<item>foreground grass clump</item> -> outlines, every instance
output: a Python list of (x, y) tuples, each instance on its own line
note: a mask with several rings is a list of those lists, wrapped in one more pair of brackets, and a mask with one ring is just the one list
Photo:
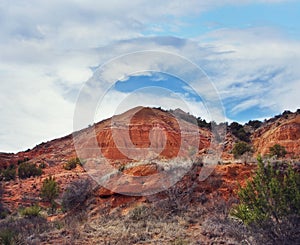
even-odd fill
[(27, 207), (23, 209), (20, 210), (20, 214), (25, 217), (29, 218), (36, 217), (40, 215), (41, 209), (38, 205), (34, 205), (30, 207)]
[(9, 229), (5, 229), (0, 231), (0, 244), (7, 245), (9, 245), (14, 244), (15, 240), (15, 236), (16, 236), (15, 232)]
[(240, 189), (238, 193), (240, 203), (232, 210), (231, 214), (240, 220), (251, 230), (261, 235), (265, 239), (267, 239), (275, 244), (295, 244), (294, 242), (300, 238), (299, 226), (300, 224), (300, 174), (293, 169), (291, 165), (287, 164), (282, 164), (276, 167), (275, 167), (269, 163), (265, 165), (261, 157), (258, 157), (258, 168), (252, 180), (247, 182), (246, 186)]
[(37, 242), (33, 241), (33, 237), (36, 237), (45, 232), (49, 232), (52, 228), (50, 223), (47, 222), (47, 220), (40, 216), (34, 216), (30, 218), (30, 219), (26, 217), (22, 218), (16, 217), (11, 217), (7, 219), (0, 222), (0, 244), (14, 245), (29, 244), (41, 244), (41, 242)]

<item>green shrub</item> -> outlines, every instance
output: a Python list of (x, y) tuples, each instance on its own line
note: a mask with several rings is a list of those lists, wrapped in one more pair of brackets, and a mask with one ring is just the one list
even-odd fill
[(261, 121), (257, 120), (251, 120), (246, 124), (252, 127), (253, 129), (257, 129), (262, 126), (263, 123)]
[(236, 122), (232, 122), (229, 127), (232, 134), (238, 138), (240, 140), (246, 142), (250, 142), (250, 135), (251, 135), (248, 131), (247, 133), (242, 125)]
[(0, 172), (0, 179), (3, 180), (7, 181), (12, 180), (14, 180), (16, 176), (16, 169), (14, 165), (10, 165), (10, 166), (4, 169)]
[(28, 178), (32, 176), (38, 176), (42, 175), (43, 172), (41, 168), (38, 167), (34, 164), (32, 164), (28, 162), (24, 162), (20, 164), (18, 170), (18, 174), (19, 178), (24, 179)]
[(59, 187), (54, 177), (50, 176), (44, 180), (42, 186), (40, 195), (44, 201), (51, 202), (49, 203), (54, 204), (54, 199), (58, 197), (59, 193)]
[(77, 165), (80, 165), (81, 167), (81, 162), (79, 158), (74, 158), (68, 161), (68, 162), (63, 165), (63, 168), (66, 170), (71, 170), (75, 168), (76, 168)]
[(250, 145), (244, 142), (239, 142), (235, 144), (232, 151), (233, 154), (236, 159), (240, 157), (244, 154), (248, 152), (251, 152), (252, 150)]
[[(300, 236), (299, 232), (297, 232), (300, 219), (300, 174), (295, 171), (291, 166), (282, 164), (277, 170), (269, 163), (265, 166), (260, 156), (258, 159), (258, 168), (252, 180), (247, 182), (245, 187), (240, 189), (238, 193), (240, 203), (232, 209), (231, 214), (235, 217), (241, 220), (245, 224), (251, 227), (258, 227), (263, 231), (268, 231), (265, 233), (282, 242), (290, 241), (293, 235)], [(283, 243), (287, 245), (292, 243)]]
[(40, 215), (41, 209), (38, 205), (32, 205), (34, 206), (23, 208), (25, 209), (21, 209), (20, 212), (21, 215), (26, 217), (29, 218), (36, 217)]
[(280, 144), (275, 144), (275, 145), (269, 148), (270, 154), (270, 156), (274, 156), (279, 158), (284, 157), (286, 157), (284, 156), (288, 153), (287, 152), (284, 146), (278, 145)]
[(14, 243), (15, 241), (15, 236), (16, 236), (15, 232), (10, 229), (6, 228), (8, 229), (0, 230), (0, 243), (4, 245), (11, 245), (16, 243)]

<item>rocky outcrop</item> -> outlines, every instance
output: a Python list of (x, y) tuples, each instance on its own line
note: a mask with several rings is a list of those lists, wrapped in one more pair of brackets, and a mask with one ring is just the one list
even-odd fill
[[(200, 129), (195, 125), (179, 118), (175, 118), (171, 113), (157, 109), (138, 107), (120, 115), (114, 117), (102, 123), (96, 124), (93, 130), (89, 130), (79, 133), (75, 138), (76, 149), (82, 152), (83, 158), (93, 155), (93, 157), (100, 157), (99, 148), (104, 157), (111, 161), (124, 161), (139, 160), (149, 158), (153, 156), (160, 158), (170, 158), (178, 156), (187, 156), (192, 147), (199, 151), (209, 147), (210, 143), (211, 134), (208, 129)], [(98, 149), (93, 151), (90, 149)]]
[(278, 118), (275, 122), (267, 123), (262, 127), (255, 131), (252, 136), (252, 140), (253, 144), (256, 154), (260, 154), (264, 155), (269, 153), (269, 148), (276, 144), (279, 144), (285, 147), (287, 151), (289, 156), (294, 157), (300, 157), (300, 114), (291, 114), (287, 117)]

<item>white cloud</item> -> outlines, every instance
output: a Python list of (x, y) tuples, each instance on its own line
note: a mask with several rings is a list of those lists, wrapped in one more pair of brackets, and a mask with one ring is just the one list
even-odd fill
[[(262, 102), (278, 108), (294, 108), (299, 101), (296, 90), (299, 82), (298, 68), (299, 60), (299, 43), (285, 39), (279, 34), (265, 30), (222, 30), (209, 35), (216, 40), (206, 45), (203, 40), (199, 44), (176, 38), (157, 37), (142, 39), (147, 32), (155, 35), (154, 28), (161, 32), (172, 30), (180, 34), (180, 30), (186, 27), (184, 22), (180, 17), (191, 16), (225, 4), (271, 3), (282, 2), (274, 0), (238, 1), (234, 0), (220, 1), (204, 1), (192, 0), (183, 2), (178, 0), (172, 1), (141, 1), (135, 0), (127, 2), (112, 0), (108, 2), (100, 1), (61, 1), (55, 0), (46, 2), (34, 0), (26, 1), (0, 1), (0, 26), (1, 30), (0, 45), (0, 111), (2, 119), (0, 125), (0, 151), (13, 151), (28, 148), (46, 139), (52, 138), (72, 131), (71, 125), (75, 99), (80, 87), (92, 74), (91, 68), (103, 63), (114, 57), (126, 53), (144, 50), (159, 50), (183, 55), (210, 72), (215, 83), (223, 98), (238, 97), (245, 94), (250, 96), (261, 91), (267, 96)], [(131, 64), (120, 64), (113, 69), (121, 75), (123, 70), (128, 72), (125, 76), (130, 74), (130, 66), (133, 64), (142, 69), (161, 69), (165, 62), (171, 72), (178, 71), (189, 73), (172, 60), (158, 62), (157, 66), (152, 66), (145, 60), (141, 59)], [(260, 85), (243, 84), (246, 81), (268, 75), (272, 70), (282, 69), (281, 74), (271, 79), (272, 91), (268, 91)], [(195, 82), (194, 86), (204, 94), (208, 94), (207, 87)], [(284, 94), (280, 94), (280, 88), (285, 79), (286, 90)], [(272, 104), (271, 99), (276, 98), (281, 95), (281, 101)], [(233, 83), (242, 84), (241, 88), (230, 88)], [(266, 32), (265, 37), (259, 32)]]
[[(296, 68), (300, 61), (300, 42), (286, 38), (283, 34), (271, 28), (251, 28), (247, 29), (224, 29), (213, 32), (199, 38), (200, 45), (204, 43), (206, 38), (213, 38), (213, 40), (206, 44), (213, 48), (213, 52), (205, 58), (208, 62), (204, 65), (204, 69), (210, 71), (223, 100), (227, 99), (236, 100), (237, 105), (231, 109), (235, 113), (250, 108), (255, 105), (263, 107), (268, 107), (273, 110), (279, 112), (284, 109), (289, 108), (297, 109), (300, 103), (299, 97), (295, 92), (299, 88), (300, 80), (300, 70)], [(241, 103), (241, 99), (246, 101)]]

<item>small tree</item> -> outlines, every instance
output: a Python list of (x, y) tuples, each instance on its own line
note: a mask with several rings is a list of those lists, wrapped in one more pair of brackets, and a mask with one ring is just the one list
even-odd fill
[(261, 156), (258, 159), (258, 168), (252, 180), (247, 182), (246, 186), (240, 189), (238, 193), (240, 204), (235, 207), (231, 213), (233, 216), (243, 221), (244, 224), (258, 232), (264, 233), (265, 236), (269, 236), (271, 240), (281, 244), (292, 244), (296, 237), (300, 238), (298, 227), (300, 219), (300, 174), (295, 171), (290, 165), (286, 166), (282, 165), (280, 169), (276, 169), (270, 164), (264, 165)]
[(272, 156), (279, 157), (277, 158), (286, 157), (284, 156), (288, 153), (287, 152), (284, 146), (278, 145), (280, 144), (275, 144), (275, 145), (269, 148), (270, 154)]
[(54, 177), (50, 176), (49, 177), (45, 179), (42, 186), (40, 195), (44, 201), (50, 202), (52, 210), (53, 212), (56, 206), (54, 199), (58, 197), (59, 193), (59, 187)]
[(244, 142), (239, 142), (235, 144), (232, 151), (233, 154), (236, 159), (240, 157), (244, 154), (248, 152), (251, 152), (252, 150), (250, 145)]

